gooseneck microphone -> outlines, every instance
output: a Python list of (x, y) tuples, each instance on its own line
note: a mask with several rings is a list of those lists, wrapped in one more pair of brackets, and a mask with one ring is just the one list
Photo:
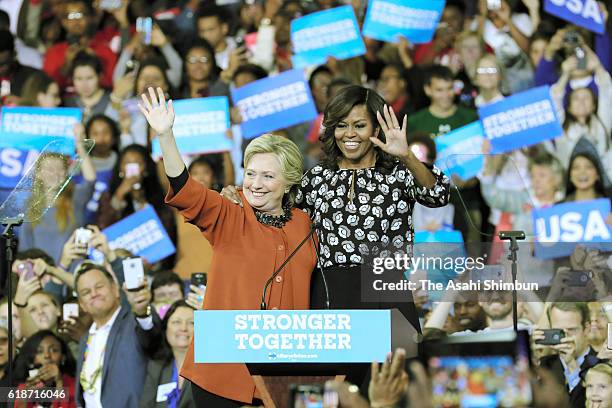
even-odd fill
[[(264, 286), (260, 308), (262, 311), (267, 309), (266, 301), (265, 301), (267, 290), (269, 286), (277, 275), (283, 270), (286, 265), (294, 256), (298, 251), (312, 236), (318, 226), (318, 222), (313, 222), (307, 235), (293, 251), (285, 260), (275, 271), (267, 281)], [(318, 252), (317, 254), (317, 261), (318, 259)], [(317, 250), (316, 247), (315, 245), (315, 250)]]

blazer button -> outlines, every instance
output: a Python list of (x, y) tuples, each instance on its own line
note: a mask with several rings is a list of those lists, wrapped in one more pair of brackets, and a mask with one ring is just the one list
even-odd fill
[(278, 248), (279, 252), (280, 251), (284, 250), (284, 245), (279, 245)]
[(277, 283), (281, 283), (283, 279), (282, 276), (276, 276), (275, 280)]

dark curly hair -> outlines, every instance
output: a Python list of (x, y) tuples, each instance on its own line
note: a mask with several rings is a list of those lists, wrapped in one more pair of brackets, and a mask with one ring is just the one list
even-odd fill
[(38, 347), (43, 340), (48, 337), (52, 337), (58, 341), (60, 345), (63, 358), (60, 364), (59, 369), (62, 374), (74, 377), (76, 372), (76, 362), (72, 354), (65, 341), (61, 339), (58, 335), (49, 330), (42, 330), (37, 332), (27, 339), (15, 360), (15, 371), (14, 379), (15, 385), (25, 382), (29, 376), (29, 371), (33, 366)]
[[(150, 204), (157, 210), (161, 209), (165, 207), (164, 198), (164, 192), (159, 179), (155, 163), (148, 152), (145, 147), (137, 144), (133, 144), (126, 147), (122, 150), (113, 170), (109, 187), (109, 191), (112, 197), (123, 180), (121, 166), (123, 158), (126, 153), (132, 152), (141, 156), (145, 164), (143, 171), (142, 187), (145, 195), (146, 201)], [(131, 214), (135, 211), (131, 197), (127, 197), (126, 201), (128, 204), (121, 214), (124, 217)]]
[[(382, 112), (385, 104), (384, 100), (379, 94), (372, 90), (356, 85), (343, 87), (334, 98), (325, 106), (323, 125), (325, 129), (323, 133), (319, 138), (323, 145), (323, 149), (325, 157), (322, 163), (324, 167), (332, 169), (338, 169), (338, 164), (343, 155), (335, 140), (335, 129), (339, 122), (346, 118), (355, 106), (364, 105), (367, 109), (370, 120), (377, 131), (377, 136), (381, 141), (386, 142), (384, 134), (378, 127), (377, 112)], [(377, 158), (375, 167), (381, 172), (386, 174), (391, 172), (397, 163), (397, 159), (386, 153), (376, 146), (374, 146)]]

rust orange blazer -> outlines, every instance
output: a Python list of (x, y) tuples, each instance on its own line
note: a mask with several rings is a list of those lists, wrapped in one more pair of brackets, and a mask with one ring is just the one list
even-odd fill
[[(234, 204), (214, 191), (206, 189), (190, 177), (185, 186), (176, 194), (170, 189), (165, 202), (179, 210), (186, 220), (198, 226), (213, 248), (213, 252), (204, 306), (208, 310), (256, 310), (260, 308), (262, 291), (266, 281), (310, 231), (311, 221), (307, 214), (298, 209), (292, 209), (292, 219), (281, 229), (258, 223), (253, 210), (243, 196), (244, 208)], [(192, 342), (182, 367), (180, 374), (205, 390), (223, 397), (248, 403), (255, 397), (260, 397), (256, 390), (253, 380), (244, 364), (194, 364), (194, 346)], [(267, 299), (268, 309), (308, 309), (311, 273), (316, 264), (315, 249), (310, 239), (296, 254), (270, 286)], [(196, 252), (190, 256), (199, 256)]]

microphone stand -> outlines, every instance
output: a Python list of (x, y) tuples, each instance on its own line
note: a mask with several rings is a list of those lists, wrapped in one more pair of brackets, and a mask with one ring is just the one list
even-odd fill
[(8, 322), (8, 355), (7, 376), (9, 385), (12, 386), (13, 382), (13, 335), (12, 312), (13, 304), (12, 281), (12, 265), (14, 257), (14, 252), (16, 248), (16, 238), (13, 229), (19, 226), (23, 223), (23, 217), (16, 218), (9, 218), (3, 219), (1, 223), (4, 228), (2, 235), (2, 237), (5, 241), (6, 261), (6, 266), (7, 276), (5, 290), (6, 290), (8, 314), (7, 318)]
[(313, 245), (314, 247), (317, 260), (317, 265), (321, 275), (325, 291), (325, 305), (327, 310), (331, 309), (330, 308), (330, 302), (329, 291), (324, 271), (320, 261), (320, 256), (318, 247), (314, 239), (314, 237), (311, 233), (310, 237), (312, 238)]
[(517, 293), (515, 284), (517, 277), (517, 268), (518, 250), (519, 248), (517, 240), (525, 240), (525, 233), (522, 231), (500, 231), (498, 235), (500, 239), (510, 241), (510, 252), (507, 259), (511, 261), (511, 268), (513, 288), (512, 304), (513, 306), (513, 327), (515, 332), (518, 332), (518, 316)]

